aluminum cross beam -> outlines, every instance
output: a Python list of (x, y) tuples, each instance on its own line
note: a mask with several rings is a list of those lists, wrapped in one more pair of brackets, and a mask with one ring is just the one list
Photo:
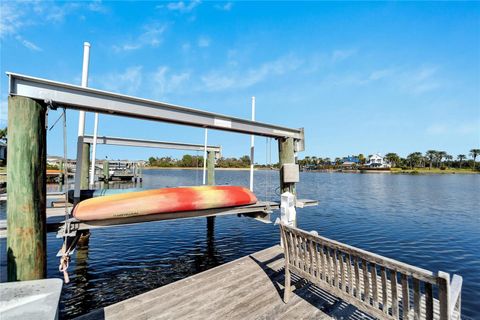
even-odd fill
[[(192, 144), (171, 142), (150, 140), (133, 139), (127, 138), (118, 137), (99, 136), (97, 139), (97, 144), (115, 145), (122, 146), (155, 148), (170, 149), (183, 150), (204, 151), (204, 145), (198, 144)], [(221, 153), (221, 146), (207, 146), (207, 151), (212, 151), (216, 153)], [(94, 139), (92, 135), (85, 135), (83, 141), (85, 143), (93, 143)]]
[(297, 142), (297, 151), (302, 151), (304, 146), (304, 136), (303, 129), (293, 129), (270, 124), (223, 115), (166, 103), (103, 91), (19, 74), (7, 72), (9, 79), (9, 94), (27, 97), (33, 99), (48, 102), (52, 102), (57, 105), (68, 108), (101, 113), (110, 114), (142, 119), (166, 122), (213, 129), (257, 135), (275, 138), (294, 138)]

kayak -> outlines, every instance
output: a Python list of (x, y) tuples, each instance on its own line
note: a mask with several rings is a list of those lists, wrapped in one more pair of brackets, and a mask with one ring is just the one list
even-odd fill
[(237, 186), (201, 186), (199, 187), (188, 187), (166, 188), (126, 193), (93, 198), (81, 202), (73, 209), (73, 215), (76, 219), (86, 221), (111, 219), (185, 211), (191, 211), (238, 206), (257, 203), (257, 197), (249, 190), (243, 187)]
[[(124, 193), (135, 192), (145, 190), (141, 188), (126, 188), (124, 189), (105, 189), (87, 190), (89, 189), (80, 190), (80, 201), (81, 201), (92, 198)], [(69, 190), (68, 193), (68, 200), (70, 203), (74, 203), (74, 190)]]

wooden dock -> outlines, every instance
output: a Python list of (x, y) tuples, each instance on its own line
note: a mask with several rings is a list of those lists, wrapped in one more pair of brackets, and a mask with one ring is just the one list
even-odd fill
[(209, 270), (95, 311), (77, 318), (82, 320), (99, 319), (322, 319), (358, 317), (365, 319), (370, 318), (337, 298), (316, 287), (294, 277), (293, 284), (297, 286), (288, 304), (283, 303), (284, 275), (284, 262), (283, 251), (280, 246), (275, 246)]

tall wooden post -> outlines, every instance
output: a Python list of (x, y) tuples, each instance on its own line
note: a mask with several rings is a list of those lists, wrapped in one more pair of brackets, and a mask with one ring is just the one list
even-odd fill
[(81, 180), (80, 189), (89, 189), (89, 178), (90, 158), (90, 144), (88, 143), (83, 143), (82, 159), (81, 166), (80, 171), (81, 169)]
[(108, 160), (105, 160), (103, 163), (103, 169), (104, 181), (107, 182), (109, 181), (109, 164)]
[(208, 151), (207, 154), (207, 184), (210, 185), (215, 185), (215, 152), (213, 151)]
[(9, 129), (7, 181), (7, 265), (8, 281), (41, 279), (46, 277), (46, 132), (45, 123), (46, 107), (29, 98), (16, 96), (8, 98), (8, 125)]
[(296, 195), (296, 190), (295, 183), (285, 183), (283, 177), (283, 172), (282, 168), (283, 164), (295, 163), (294, 140), (293, 138), (288, 138), (284, 139), (280, 138), (278, 141), (279, 153), (280, 175), (280, 194), (288, 191), (295, 195)]
[(143, 180), (143, 164), (141, 164), (143, 163), (139, 164), (139, 169), (138, 167), (139, 173), (139, 182), (142, 182)]

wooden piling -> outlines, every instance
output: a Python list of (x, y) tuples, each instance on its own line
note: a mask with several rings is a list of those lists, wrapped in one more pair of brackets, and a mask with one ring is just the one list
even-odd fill
[[(82, 159), (81, 168), (80, 167), (81, 173), (81, 182), (80, 187), (82, 190), (87, 189), (89, 189), (89, 178), (90, 158), (90, 144), (88, 143), (83, 143)], [(76, 169), (79, 170), (79, 168)]]
[(279, 153), (280, 175), (280, 193), (289, 192), (296, 195), (295, 183), (287, 183), (283, 182), (283, 174), (282, 165), (290, 163), (295, 163), (294, 142), (294, 138), (288, 138), (284, 139), (279, 137), (278, 142)]
[(103, 163), (103, 169), (104, 181), (108, 183), (110, 177), (109, 176), (109, 164), (108, 160), (105, 160)]
[(8, 281), (41, 279), (46, 277), (46, 126), (46, 107), (31, 99), (18, 96), (8, 97), (8, 124), (9, 130), (7, 180), (7, 264)]
[(215, 152), (213, 151), (208, 151), (207, 154), (207, 184), (210, 185), (215, 185)]

